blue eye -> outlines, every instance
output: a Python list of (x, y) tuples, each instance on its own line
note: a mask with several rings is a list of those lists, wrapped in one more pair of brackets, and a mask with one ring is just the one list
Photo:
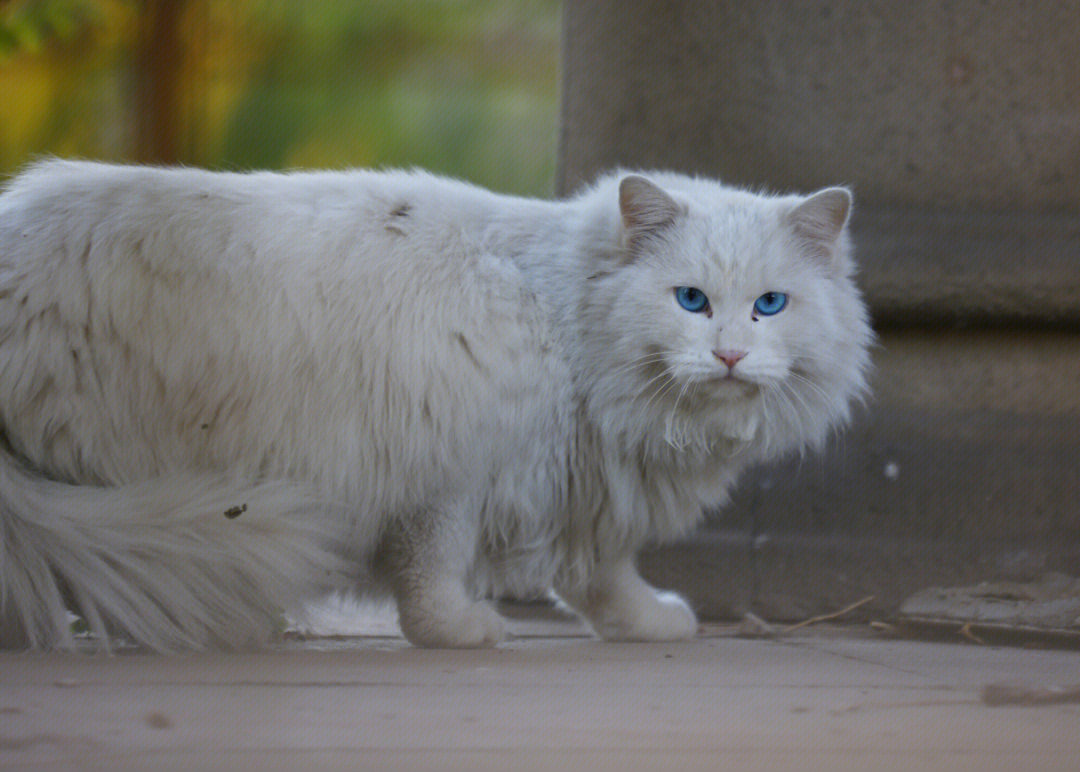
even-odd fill
[(675, 296), (677, 301), (682, 308), (690, 312), (695, 313), (706, 311), (710, 305), (707, 296), (700, 290), (694, 287), (681, 286), (675, 288)]
[(785, 308), (788, 301), (788, 297), (785, 293), (775, 292), (766, 292), (755, 301), (754, 306), (755, 312), (764, 316), (769, 316), (777, 314)]

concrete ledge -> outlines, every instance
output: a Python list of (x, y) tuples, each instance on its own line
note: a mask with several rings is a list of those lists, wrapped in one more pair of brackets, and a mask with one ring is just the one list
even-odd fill
[(110, 657), (0, 653), (0, 768), (17, 770), (295, 770), (299, 769), (488, 770), (751, 770), (810, 769), (1075, 770), (1080, 747), (1075, 704), (1065, 702), (993, 704), (987, 688), (1007, 679), (1023, 695), (1064, 694), (1076, 683), (1075, 653), (882, 640), (849, 630), (806, 630), (780, 640), (742, 640), (713, 625), (694, 641), (670, 644), (618, 644), (552, 635), (512, 640), (496, 650), (417, 650), (396, 639), (362, 637), (288, 645), (262, 653), (173, 657), (136, 654)]
[(1047, 327), (1080, 330), (1080, 217), (1069, 213), (945, 211), (875, 207), (856, 208), (852, 229), (861, 270), (859, 283), (863, 287), (878, 328), (905, 326), (1002, 326)]
[(643, 575), (656, 586), (681, 592), (703, 620), (731, 621), (750, 611), (773, 623), (797, 623), (814, 616), (831, 613), (873, 596), (842, 618), (845, 623), (896, 622), (903, 602), (928, 587), (973, 584), (992, 578), (1032, 579), (1054, 569), (1080, 568), (1076, 553), (1051, 542), (1036, 543), (986, 539), (977, 543), (881, 536), (816, 535), (782, 530), (765, 533), (719, 528), (706, 531), (691, 541), (645, 551), (639, 562)]

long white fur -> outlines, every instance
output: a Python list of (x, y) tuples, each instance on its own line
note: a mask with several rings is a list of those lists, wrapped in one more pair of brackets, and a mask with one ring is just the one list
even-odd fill
[[(52, 160), (35, 165), (9, 183), (0, 200), (0, 639), (9, 645), (72, 647), (64, 608), (78, 609), (102, 639), (119, 632), (156, 649), (248, 644), (270, 636), (275, 610), (342, 583), (396, 593), (409, 638), (427, 645), (482, 645), (499, 639), (498, 621), (470, 600), (485, 587), (521, 592), (552, 585), (610, 637), (660, 638), (692, 635), (695, 619), (681, 599), (652, 591), (632, 570), (633, 555), (645, 542), (683, 536), (715, 505), (747, 464), (821, 444), (863, 392), (871, 336), (844, 230), (849, 195), (835, 189), (810, 198), (758, 196), (682, 175), (656, 173), (619, 191), (620, 173), (565, 202), (512, 198), (421, 172), (217, 173)], [(789, 309), (753, 322), (752, 301), (766, 290), (789, 293)], [(677, 307), (674, 286), (702, 288), (713, 304), (709, 317)], [(747, 350), (733, 381), (719, 378), (716, 348)]]

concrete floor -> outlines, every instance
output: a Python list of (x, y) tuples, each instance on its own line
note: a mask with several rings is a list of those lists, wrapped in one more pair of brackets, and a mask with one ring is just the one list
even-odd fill
[(1080, 770), (1080, 702), (1066, 700), (993, 707), (982, 699), (984, 686), (1001, 683), (1051, 691), (1080, 684), (1080, 653), (883, 639), (856, 628), (812, 628), (778, 639), (735, 639), (730, 627), (706, 626), (696, 641), (679, 644), (611, 644), (592, 640), (573, 624), (519, 619), (511, 624), (512, 639), (498, 649), (483, 651), (417, 651), (392, 634), (287, 641), (264, 653), (166, 656), (133, 653), (112, 656), (0, 653), (0, 769), (304, 770), (338, 769), (543, 770), (843, 769)]

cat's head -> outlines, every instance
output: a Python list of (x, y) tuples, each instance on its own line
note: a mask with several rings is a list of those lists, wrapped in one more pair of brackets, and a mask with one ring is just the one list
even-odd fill
[(871, 334), (866, 309), (852, 280), (854, 268), (846, 232), (852, 197), (845, 188), (829, 188), (805, 197), (762, 196), (679, 175), (625, 175), (618, 181), (617, 243), (590, 280), (587, 305), (606, 371), (596, 377), (597, 398), (612, 406), (620, 402), (673, 446), (711, 446), (718, 436), (750, 441), (765, 453), (822, 443), (830, 429), (848, 418), (850, 403), (864, 392)]

